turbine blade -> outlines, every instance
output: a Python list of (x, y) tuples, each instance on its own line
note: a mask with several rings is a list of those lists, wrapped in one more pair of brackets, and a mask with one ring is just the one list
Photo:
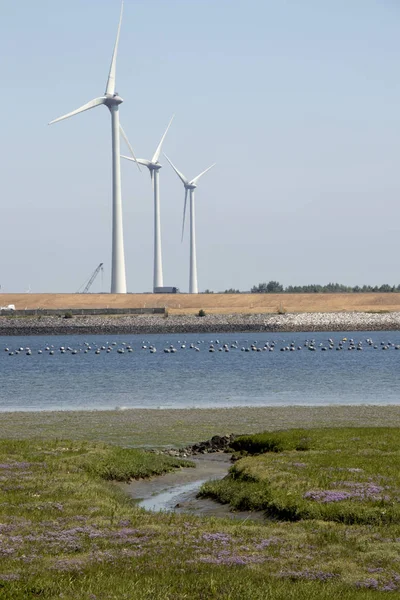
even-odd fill
[(152, 159), (152, 163), (157, 163), (159, 159), (164, 141), (169, 129), (171, 125), (175, 115), (173, 115), (163, 136), (160, 142)]
[(85, 111), (89, 110), (105, 103), (106, 98), (105, 97), (101, 97), (93, 100), (82, 106), (74, 111), (71, 112), (50, 122), (49, 125), (50, 125), (68, 118)]
[(115, 92), (116, 82), (116, 64), (120, 35), (122, 20), (124, 4), (123, 0), (122, 1), (121, 10), (117, 36), (114, 48), (107, 84), (105, 93), (112, 96)]
[(190, 185), (191, 184), (195, 185), (201, 177), (214, 167), (217, 164), (215, 163), (209, 167), (199, 175), (197, 177), (190, 181)]
[(121, 155), (121, 158), (134, 162), (138, 165), (142, 165), (147, 167), (151, 164), (150, 161), (149, 161), (142, 159), (138, 159), (130, 157), (125, 155)]
[(183, 183), (185, 185), (189, 185), (189, 181), (187, 179), (173, 164), (166, 154), (164, 153), (165, 158), (166, 158), (176, 173)]
[(185, 222), (187, 203), (188, 191), (189, 191), (186, 187), (185, 190), (185, 197), (184, 206), (183, 217), (182, 230), (181, 243), (183, 242), (184, 232)]
[(137, 159), (136, 162), (141, 165), (148, 167), (151, 165), (151, 161), (144, 159)]
[[(120, 131), (123, 138), (128, 147), (129, 150), (133, 158), (133, 161), (136, 162), (139, 171), (141, 172), (141, 170), (140, 168), (137, 160), (132, 147), (130, 143), (126, 134), (121, 125), (120, 126)], [(124, 157), (124, 158), (128, 158), (130, 160), (128, 157)]]

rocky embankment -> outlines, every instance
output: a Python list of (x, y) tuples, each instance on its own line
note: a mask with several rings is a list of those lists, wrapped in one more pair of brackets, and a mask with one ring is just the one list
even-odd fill
[(154, 451), (161, 454), (165, 454), (170, 456), (182, 458), (199, 455), (208, 454), (219, 452), (232, 452), (230, 448), (232, 443), (238, 435), (234, 434), (228, 434), (223, 436), (215, 435), (211, 439), (193, 444), (177, 449), (170, 449), (158, 451)]
[(76, 316), (72, 318), (64, 318), (59, 316), (45, 317), (0, 317), (0, 335), (54, 335), (77, 334), (138, 334), (236, 332), (263, 332), (330, 331), (361, 331), (400, 330), (400, 312), (375, 313), (337, 312), (335, 313), (326, 313), (266, 314), (254, 314), (248, 315), (236, 314), (196, 316), (192, 315), (182, 316), (131, 315), (114, 317), (100, 316)]

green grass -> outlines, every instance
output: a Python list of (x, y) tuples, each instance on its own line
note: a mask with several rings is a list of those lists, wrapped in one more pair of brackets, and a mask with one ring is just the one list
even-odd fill
[[(265, 574), (248, 570), (242, 568), (225, 570), (209, 567), (186, 571), (177, 567), (160, 571), (141, 564), (141, 574), (127, 565), (118, 564), (118, 572), (115, 565), (94, 569), (84, 577), (60, 574), (51, 578), (37, 577), (27, 585), (15, 584), (0, 588), (0, 600), (24, 600), (28, 598), (75, 600), (233, 600), (331, 600), (336, 597), (342, 600), (376, 600), (377, 596), (387, 597), (387, 593), (382, 593), (363, 587), (359, 589), (352, 589), (345, 585), (336, 583), (297, 582), (294, 576), (292, 580), (275, 578)], [(399, 598), (399, 594), (393, 591), (389, 597), (394, 599)]]
[(267, 452), (297, 451), (318, 450), (339, 452), (337, 451), (364, 452), (370, 449), (375, 453), (384, 452), (395, 452), (400, 450), (399, 428), (393, 427), (346, 427), (336, 428), (328, 428), (300, 429), (291, 429), (284, 431), (267, 432), (239, 436), (232, 444), (232, 448), (237, 451), (252, 454), (257, 454)]
[(191, 467), (195, 466), (193, 462), (166, 456), (162, 454), (156, 454), (134, 449), (127, 449), (96, 444), (92, 450), (93, 445), (84, 445), (84, 453), (80, 460), (75, 461), (78, 467), (95, 476), (108, 480), (127, 482), (133, 479), (145, 478), (162, 474), (182, 466)]
[[(279, 599), (313, 600), (374, 598), (386, 589), (393, 590), (390, 597), (398, 599), (400, 587), (400, 526), (396, 523), (348, 524), (318, 520), (254, 523), (167, 513), (153, 514), (138, 508), (109, 478), (124, 480), (161, 472), (178, 467), (179, 461), (155, 454), (112, 447), (102, 443), (51, 441), (0, 441), (0, 600), (44, 599), (83, 600), (193, 600), (250, 600)], [(284, 457), (274, 453), (247, 460)], [(391, 452), (395, 451), (395, 436), (388, 443)], [(254, 478), (260, 478), (260, 473), (256, 470), (249, 474)], [(301, 452), (302, 460), (310, 452)]]
[(347, 523), (379, 524), (390, 523), (400, 524), (400, 430), (396, 428), (346, 428), (338, 430), (296, 430), (244, 436), (234, 442), (235, 449), (248, 454), (263, 453), (256, 456), (248, 456), (237, 461), (224, 480), (205, 484), (202, 488), (201, 494), (229, 504), (236, 510), (263, 510), (271, 517), (286, 520), (314, 519)]

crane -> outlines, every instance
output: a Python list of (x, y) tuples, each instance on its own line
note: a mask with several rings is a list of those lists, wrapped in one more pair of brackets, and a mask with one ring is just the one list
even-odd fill
[(91, 276), (85, 287), (82, 292), (80, 292), (80, 291), (83, 286), (82, 285), (79, 289), (77, 293), (87, 293), (95, 280), (97, 276), (100, 271), (103, 271), (103, 263), (100, 263)]

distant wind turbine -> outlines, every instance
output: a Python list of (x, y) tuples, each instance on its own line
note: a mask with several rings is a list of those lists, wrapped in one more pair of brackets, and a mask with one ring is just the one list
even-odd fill
[(50, 125), (101, 105), (105, 105), (110, 111), (112, 119), (112, 170), (113, 190), (112, 194), (113, 198), (112, 205), (112, 261), (111, 284), (111, 293), (126, 293), (126, 282), (124, 248), (123, 237), (123, 224), (121, 190), (120, 147), (119, 116), (119, 106), (123, 101), (116, 91), (116, 65), (124, 3), (122, 2), (118, 30), (107, 83), (106, 90), (104, 95), (89, 102), (76, 110), (65, 115), (50, 122)]
[(153, 185), (154, 195), (154, 265), (153, 288), (154, 293), (156, 288), (163, 287), (162, 249), (161, 242), (161, 230), (160, 207), (159, 180), (159, 172), (162, 166), (158, 161), (160, 156), (163, 144), (174, 117), (172, 117), (164, 134), (151, 160), (141, 159), (136, 159), (131, 145), (122, 127), (121, 132), (133, 157), (123, 156), (126, 159), (148, 167)]
[(209, 167), (199, 175), (190, 181), (175, 167), (167, 155), (164, 154), (170, 164), (184, 185), (185, 189), (185, 196), (182, 229), (182, 240), (183, 240), (187, 203), (188, 192), (190, 192), (190, 265), (189, 288), (189, 293), (198, 293), (197, 266), (195, 227), (195, 190), (197, 187), (197, 183), (202, 176), (215, 166), (215, 163)]

